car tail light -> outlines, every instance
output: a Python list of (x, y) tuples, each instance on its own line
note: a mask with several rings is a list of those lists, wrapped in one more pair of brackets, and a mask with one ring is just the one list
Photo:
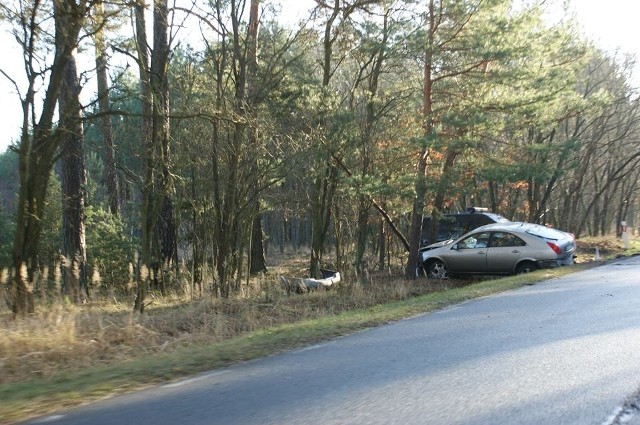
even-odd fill
[(551, 242), (547, 242), (547, 244), (556, 254), (561, 255), (562, 253), (562, 252), (561, 248), (557, 245)]

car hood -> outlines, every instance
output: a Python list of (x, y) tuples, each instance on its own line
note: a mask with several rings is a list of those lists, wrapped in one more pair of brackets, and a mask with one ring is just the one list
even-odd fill
[(420, 252), (422, 252), (442, 247), (448, 245), (452, 244), (454, 241), (453, 239), (448, 239), (450, 240), (447, 240), (428, 245), (419, 249)]

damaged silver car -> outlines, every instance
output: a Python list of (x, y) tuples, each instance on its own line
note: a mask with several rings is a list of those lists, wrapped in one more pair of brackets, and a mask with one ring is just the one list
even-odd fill
[(457, 274), (469, 274), (502, 275), (526, 273), (542, 268), (573, 264), (576, 246), (574, 236), (570, 233), (536, 224), (520, 222), (508, 222), (491, 224), (480, 227), (458, 238), (427, 246), (420, 250), (421, 261), (426, 275), (430, 278), (445, 278)]

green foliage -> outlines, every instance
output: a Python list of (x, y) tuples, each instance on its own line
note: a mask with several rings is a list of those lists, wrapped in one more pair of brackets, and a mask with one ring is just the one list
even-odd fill
[(18, 171), (18, 155), (8, 149), (6, 152), (0, 154), (0, 269), (11, 266), (12, 260), (12, 249), (15, 236), (15, 216), (16, 212), (15, 207), (17, 197), (19, 180)]
[[(16, 214), (15, 205), (19, 188), (18, 163), (18, 155), (9, 150), (0, 155), (0, 268), (12, 267), (13, 247), (16, 229), (15, 218)], [(59, 260), (60, 236), (61, 199), (60, 184), (56, 174), (52, 172), (45, 202), (44, 215), (41, 219), (42, 225), (41, 241), (39, 248), (39, 256), (42, 266), (52, 266)]]
[(42, 221), (42, 230), (40, 248), (39, 250), (40, 254), (41, 265), (52, 267), (59, 263), (60, 258), (59, 256), (61, 244), (62, 226), (62, 200), (61, 185), (57, 173), (53, 172), (50, 178), (50, 183), (47, 189), (46, 201)]
[(5, 209), (0, 207), (0, 270), (11, 266), (12, 262), (12, 249), (15, 236), (15, 223), (12, 215), (9, 214)]
[[(510, 0), (436, 0), (436, 31), (429, 36), (428, 2), (399, 0), (368, 4), (366, 9), (343, 10), (332, 24), (328, 84), (323, 83), (324, 48), (323, 37), (332, 4), (324, 2), (305, 28), (283, 28), (273, 21), (260, 22), (257, 81), (243, 100), (236, 97), (241, 60), (223, 33), (197, 45), (176, 44), (172, 50), (169, 79), (171, 114), (170, 169), (175, 185), (172, 193), (181, 240), (188, 252), (197, 240), (208, 264), (215, 265), (216, 226), (236, 221), (237, 259), (245, 254), (253, 198), (259, 195), (262, 209), (279, 222), (297, 222), (301, 233), (310, 231), (311, 202), (324, 182), (327, 196), (315, 196), (332, 227), (353, 226), (374, 200), (395, 217), (402, 217), (410, 209), (417, 188), (424, 189), (427, 209), (438, 203), (449, 209), (462, 209), (468, 204), (488, 206), (510, 217), (536, 217), (533, 211), (572, 208), (570, 216), (612, 216), (601, 212), (621, 199), (640, 202), (635, 161), (623, 170), (615, 170), (616, 154), (632, 156), (640, 153), (638, 107), (628, 82), (627, 67), (587, 44), (570, 21), (549, 24), (544, 18), (544, 2), (517, 4)], [(85, 127), (88, 213), (86, 226), (89, 260), (99, 269), (104, 287), (121, 287), (127, 281), (136, 241), (132, 236), (139, 227), (140, 195), (147, 157), (141, 133), (142, 122), (137, 71), (109, 69), (113, 80), (110, 96), (118, 167), (125, 207), (120, 219), (107, 215), (100, 119), (88, 116)], [(16, 155), (8, 151), (0, 156), (0, 265), (9, 263), (14, 232), (13, 207), (18, 181)], [(60, 194), (57, 180), (53, 177), (43, 227), (42, 260), (51, 263), (59, 251)], [(432, 75), (429, 116), (423, 116), (425, 61), (429, 56)], [(427, 175), (415, 176), (420, 153), (427, 152)], [(229, 20), (229, 2), (217, 2), (221, 15), (219, 25)], [(130, 40), (123, 39), (116, 50), (136, 56)], [(232, 199), (238, 201), (225, 219), (219, 212)], [(348, 253), (355, 238), (345, 237), (342, 248)], [(371, 212), (369, 227), (380, 220)], [(241, 24), (240, 43), (247, 41)], [(427, 135), (425, 123), (434, 124)]]
[(135, 241), (133, 237), (127, 234), (126, 227), (121, 219), (100, 208), (89, 207), (86, 211), (86, 229), (87, 253), (88, 261), (94, 269), (94, 276), (97, 268), (101, 280), (93, 283), (101, 288), (124, 289), (129, 281), (129, 265), (135, 262)]

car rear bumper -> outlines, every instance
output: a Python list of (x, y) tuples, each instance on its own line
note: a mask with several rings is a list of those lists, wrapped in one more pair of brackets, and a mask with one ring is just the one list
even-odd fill
[(572, 265), (574, 262), (574, 255), (569, 255), (569, 256), (562, 258), (550, 260), (539, 260), (537, 263), (539, 268), (550, 268), (562, 266)]

